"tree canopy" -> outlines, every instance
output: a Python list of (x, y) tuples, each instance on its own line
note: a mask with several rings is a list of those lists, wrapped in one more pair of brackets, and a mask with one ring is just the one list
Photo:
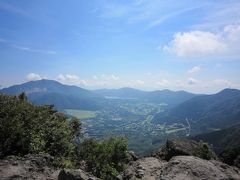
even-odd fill
[(35, 154), (43, 153), (48, 154), (54, 157), (54, 164), (58, 166), (70, 168), (80, 168), (80, 161), (85, 161), (89, 172), (91, 172), (95, 175), (104, 179), (113, 179), (119, 172), (123, 171), (128, 162), (127, 147), (127, 142), (125, 138), (119, 137), (112, 137), (99, 141), (92, 139), (82, 139), (81, 123), (78, 119), (74, 117), (70, 119), (64, 114), (56, 111), (52, 105), (38, 106), (28, 102), (25, 94), (22, 93), (17, 96), (11, 96), (0, 94), (0, 158), (10, 155), (22, 156), (30, 153)]

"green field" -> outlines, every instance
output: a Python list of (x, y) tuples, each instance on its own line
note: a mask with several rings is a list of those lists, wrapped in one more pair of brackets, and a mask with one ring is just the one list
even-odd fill
[(96, 115), (95, 111), (87, 111), (83, 110), (71, 109), (65, 109), (65, 112), (69, 115), (74, 116), (80, 119), (85, 119), (92, 118), (96, 117)]

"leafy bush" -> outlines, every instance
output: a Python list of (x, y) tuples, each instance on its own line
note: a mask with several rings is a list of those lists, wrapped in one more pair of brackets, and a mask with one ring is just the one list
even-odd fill
[(111, 137), (101, 141), (97, 141), (93, 139), (87, 139), (82, 142), (79, 147), (79, 161), (83, 159), (86, 163), (87, 167), (89, 171), (93, 172), (94, 175), (103, 179), (112, 179), (118, 175), (119, 173), (125, 169), (127, 164), (129, 160), (129, 157), (127, 153), (127, 142), (125, 138), (121, 137)]
[(90, 171), (95, 175), (104, 179), (112, 179), (117, 176), (119, 172), (123, 171), (128, 162), (127, 147), (127, 142), (125, 138), (119, 137), (111, 137), (101, 141), (97, 141), (93, 139), (86, 139), (81, 143), (80, 138), (82, 137), (81, 130), (81, 122), (76, 118), (68, 120), (65, 114), (57, 112), (53, 107), (48, 105), (42, 106), (37, 106), (28, 102), (24, 93), (17, 96), (9, 96), (1, 94), (0, 95), (0, 158), (10, 155), (22, 156), (29, 153), (36, 154), (44, 153), (45, 154), (49, 154), (54, 157), (54, 165), (69, 168), (78, 168), (83, 159), (86, 163), (89, 171)]
[(73, 141), (76, 137), (80, 135), (80, 122), (75, 118), (69, 122), (65, 115), (54, 110), (52, 106), (36, 106), (28, 102), (26, 97), (24, 93), (17, 96), (9, 96), (1, 94), (0, 95), (0, 156), (1, 158), (8, 155), (19, 155), (21, 156), (30, 153), (36, 154), (39, 153), (46, 153), (56, 157), (56, 159), (68, 159), (73, 156), (76, 151), (75, 145)]
[(227, 149), (220, 153), (220, 155), (219, 155), (221, 160), (225, 163), (230, 165), (234, 165), (234, 161), (237, 160), (237, 159), (240, 154), (240, 147), (238, 148), (231, 148)]
[(217, 156), (212, 149), (207, 143), (201, 141), (199, 142), (200, 144), (200, 148), (196, 150), (193, 154), (195, 156), (199, 157), (203, 159), (209, 160), (214, 159), (218, 159)]

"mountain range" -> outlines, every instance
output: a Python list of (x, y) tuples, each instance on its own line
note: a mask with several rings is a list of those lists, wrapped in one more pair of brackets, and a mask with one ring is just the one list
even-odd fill
[(155, 103), (165, 103), (169, 106), (167, 107), (173, 107), (185, 101), (190, 99), (195, 96), (197, 95), (195, 94), (184, 91), (173, 91), (165, 89), (165, 90), (148, 91), (144, 91), (132, 88), (130, 88), (126, 87), (128, 88), (112, 89), (104, 89), (94, 90), (94, 92), (103, 96), (108, 97), (114, 97), (130, 99), (135, 99), (147, 101)]
[(212, 132), (208, 133), (201, 134), (191, 138), (192, 139), (197, 141), (201, 141), (206, 142), (212, 146), (214, 150), (223, 162), (232, 165), (239, 167), (240, 167), (240, 124), (237, 124), (233, 126), (232, 127)]
[(58, 109), (78, 109), (95, 110), (101, 108), (101, 104), (105, 99), (104, 97), (88, 90), (75, 86), (71, 86), (62, 84), (56, 81), (51, 80), (47, 80), (43, 79), (45, 80), (31, 81), (23, 84), (11, 86), (12, 87), (2, 89), (0, 92), (6, 94), (15, 95), (20, 93), (25, 92), (29, 100), (34, 103), (42, 105), (43, 104), (53, 104)]
[(93, 91), (74, 86), (65, 85), (53, 80), (48, 80), (44, 79), (42, 80), (32, 81), (18, 85), (16, 85), (0, 90), (0, 92), (6, 94), (15, 95), (20, 93), (25, 92), (29, 100), (34, 103), (39, 104), (54, 104), (56, 108), (61, 109), (78, 109), (95, 110), (100, 109), (105, 106), (108, 99), (108, 97), (114, 97), (126, 99), (137, 99), (143, 101), (147, 101), (157, 103), (166, 103), (170, 107), (177, 105), (195, 96), (195, 94), (190, 93), (183, 91), (172, 91), (168, 90), (154, 91), (143, 91), (131, 88), (110, 89), (106, 89), (94, 90)]
[[(203, 140), (201, 141), (207, 142), (213, 146), (215, 152), (219, 154), (228, 149), (231, 149), (240, 148), (240, 124), (237, 124), (233, 126), (228, 128), (212, 132), (208, 133), (201, 134), (196, 136), (192, 137), (192, 139), (198, 141)], [(240, 152), (239, 153), (240, 155)]]
[(180, 123), (191, 126), (191, 135), (209, 132), (230, 127), (240, 122), (240, 90), (234, 89), (225, 89), (216, 94), (208, 95), (198, 95), (183, 91), (158, 90), (156, 91), (144, 91), (131, 88), (109, 89), (89, 90), (74, 86), (65, 85), (53, 80), (44, 80), (32, 81), (0, 90), (0, 93), (14, 95), (25, 92), (29, 100), (34, 103), (42, 105), (43, 104), (53, 104), (58, 110), (65, 109), (99, 110), (111, 106), (111, 102), (109, 101), (109, 97), (113, 97), (129, 99), (135, 99), (141, 101), (155, 103), (164, 103), (168, 104), (168, 108), (163, 112), (155, 114), (152, 122), (157, 124), (160, 123), (168, 123), (166, 124)]
[(191, 129), (193, 134), (196, 134), (204, 132), (209, 132), (214, 130), (226, 128), (234, 125), (240, 122), (240, 90), (234, 89), (225, 89), (216, 94), (210, 95), (202, 95), (194, 97), (164, 112), (165, 113), (160, 113), (155, 116), (154, 121), (156, 123), (181, 123), (186, 124), (190, 123)]

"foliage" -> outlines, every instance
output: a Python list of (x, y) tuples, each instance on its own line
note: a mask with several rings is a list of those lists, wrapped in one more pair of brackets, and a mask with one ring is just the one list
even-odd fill
[(78, 168), (82, 160), (86, 161), (89, 170), (95, 175), (104, 179), (112, 179), (118, 175), (125, 167), (128, 162), (127, 147), (127, 142), (125, 138), (119, 137), (113, 137), (100, 141), (91, 139), (87, 139), (82, 142), (80, 140), (82, 136), (81, 129), (81, 124), (79, 120), (73, 117), (70, 121), (65, 114), (57, 112), (51, 105), (39, 106), (34, 105), (28, 102), (24, 93), (22, 93), (18, 96), (9, 96), (1, 94), (0, 95), (0, 158), (10, 155), (22, 156), (29, 153), (36, 154), (42, 153), (49, 154), (55, 158), (53, 163), (57, 166), (69, 168)]
[(200, 143), (200, 148), (196, 150), (193, 154), (193, 155), (201, 158), (204, 159), (208, 160), (215, 159), (215, 160), (218, 159), (217, 156), (212, 149), (208, 144), (202, 141), (198, 142)]
[(220, 155), (219, 154), (221, 160), (225, 163), (230, 165), (234, 165), (234, 161), (237, 159), (240, 154), (240, 147), (236, 148), (232, 148), (224, 150)]
[(28, 102), (26, 97), (24, 93), (19, 94), (21, 95), (15, 96), (9, 96), (1, 94), (0, 95), (0, 158), (9, 155), (24, 155), (30, 153), (47, 153), (63, 161), (73, 156), (76, 151), (76, 148), (73, 140), (80, 135), (80, 122), (75, 118), (69, 122), (65, 115), (54, 110), (52, 106), (36, 106)]
[(97, 141), (93, 139), (85, 139), (81, 144), (79, 147), (79, 156), (80, 160), (84, 160), (86, 162), (88, 170), (92, 172), (93, 172), (94, 175), (103, 179), (112, 179), (117, 176), (120, 172), (124, 170), (129, 160), (129, 157), (127, 153), (127, 142), (125, 138), (121, 137), (111, 137), (101, 141)]

